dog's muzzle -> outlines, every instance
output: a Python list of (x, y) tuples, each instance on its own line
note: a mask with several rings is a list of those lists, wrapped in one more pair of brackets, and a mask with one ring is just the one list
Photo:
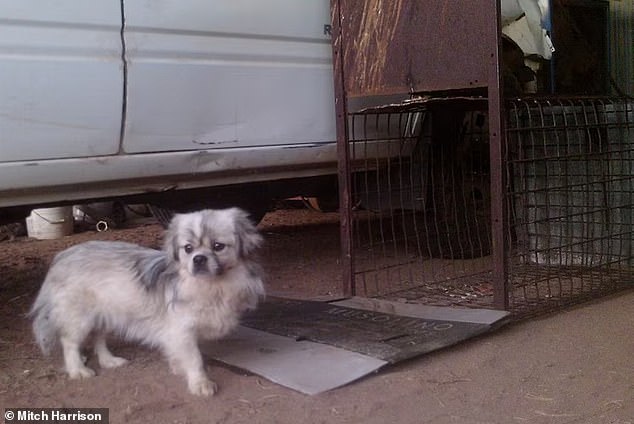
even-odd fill
[(208, 265), (207, 267), (208, 259), (206, 256), (202, 255), (197, 255), (193, 257), (193, 265), (194, 271), (195, 273), (208, 271)]

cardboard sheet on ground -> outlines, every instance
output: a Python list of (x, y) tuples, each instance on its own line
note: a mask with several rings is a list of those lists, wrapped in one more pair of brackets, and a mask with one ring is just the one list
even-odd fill
[(204, 344), (202, 348), (205, 354), (222, 362), (253, 372), (279, 384), (307, 394), (315, 394), (336, 388), (356, 380), (385, 366), (455, 344), (495, 328), (507, 316), (506, 312), (480, 309), (476, 310), (434, 307), (362, 298), (353, 298), (332, 303), (282, 299), (274, 299), (265, 303), (256, 311), (245, 317), (242, 327), (230, 337), (219, 342)]

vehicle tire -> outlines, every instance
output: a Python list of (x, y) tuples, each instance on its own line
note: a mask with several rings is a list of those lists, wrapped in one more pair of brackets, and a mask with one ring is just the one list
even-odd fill
[(151, 213), (158, 222), (165, 228), (167, 227), (173, 216), (175, 212), (171, 209), (168, 209), (153, 205), (147, 205)]

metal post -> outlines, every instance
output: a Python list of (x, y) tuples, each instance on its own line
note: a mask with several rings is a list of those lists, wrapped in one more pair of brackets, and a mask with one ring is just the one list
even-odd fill
[(493, 272), (494, 305), (495, 309), (508, 310), (509, 302), (507, 278), (507, 256), (508, 242), (505, 232), (508, 228), (508, 219), (505, 206), (505, 180), (506, 176), (504, 158), (505, 158), (506, 138), (503, 115), (504, 111), (502, 77), (500, 68), (501, 58), (500, 11), (500, 0), (492, 0), (495, 4), (494, 10), (496, 15), (490, 20), (495, 23), (496, 34), (490, 42), (490, 59), (488, 93), (488, 102), (490, 149), (491, 206)]
[(354, 267), (352, 249), (352, 209), (351, 178), (348, 139), (347, 97), (346, 93), (344, 69), (343, 32), (341, 22), (341, 0), (331, 0), (331, 13), (334, 78), (335, 102), (337, 138), (340, 221), (340, 236), (343, 291), (344, 296), (355, 296)]

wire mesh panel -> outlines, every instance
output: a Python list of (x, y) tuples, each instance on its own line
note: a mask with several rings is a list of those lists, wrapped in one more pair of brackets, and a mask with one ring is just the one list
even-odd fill
[(492, 199), (487, 113), (481, 102), (447, 101), (442, 106), (432, 103), (412, 104), (371, 109), (350, 115), (349, 136), (353, 195), (356, 206), (353, 216), (354, 282), (357, 294), (426, 304), (493, 308), (493, 278), (491, 202), (505, 201), (508, 219), (504, 231), (508, 240), (506, 284), (510, 310), (520, 316), (551, 309), (626, 287), (634, 283), (634, 106), (632, 101), (592, 98), (518, 99), (507, 103), (507, 141), (504, 165), (506, 192), (503, 199)]
[(510, 306), (517, 312), (548, 309), (617, 289), (634, 281), (634, 110), (632, 101), (603, 98), (571, 98), (567, 99), (517, 100), (509, 102), (507, 127), (508, 141), (507, 176), (508, 190), (507, 203), (510, 219), (508, 235), (512, 248), (509, 255)]
[(406, 105), (368, 110), (350, 115), (350, 157), (353, 164), (352, 186), (357, 207), (354, 213), (354, 278), (357, 294), (441, 305), (478, 305), (491, 306), (493, 293), (491, 279), (490, 181), (488, 167), (487, 116), (470, 105), (443, 107), (441, 111), (421, 105)]

